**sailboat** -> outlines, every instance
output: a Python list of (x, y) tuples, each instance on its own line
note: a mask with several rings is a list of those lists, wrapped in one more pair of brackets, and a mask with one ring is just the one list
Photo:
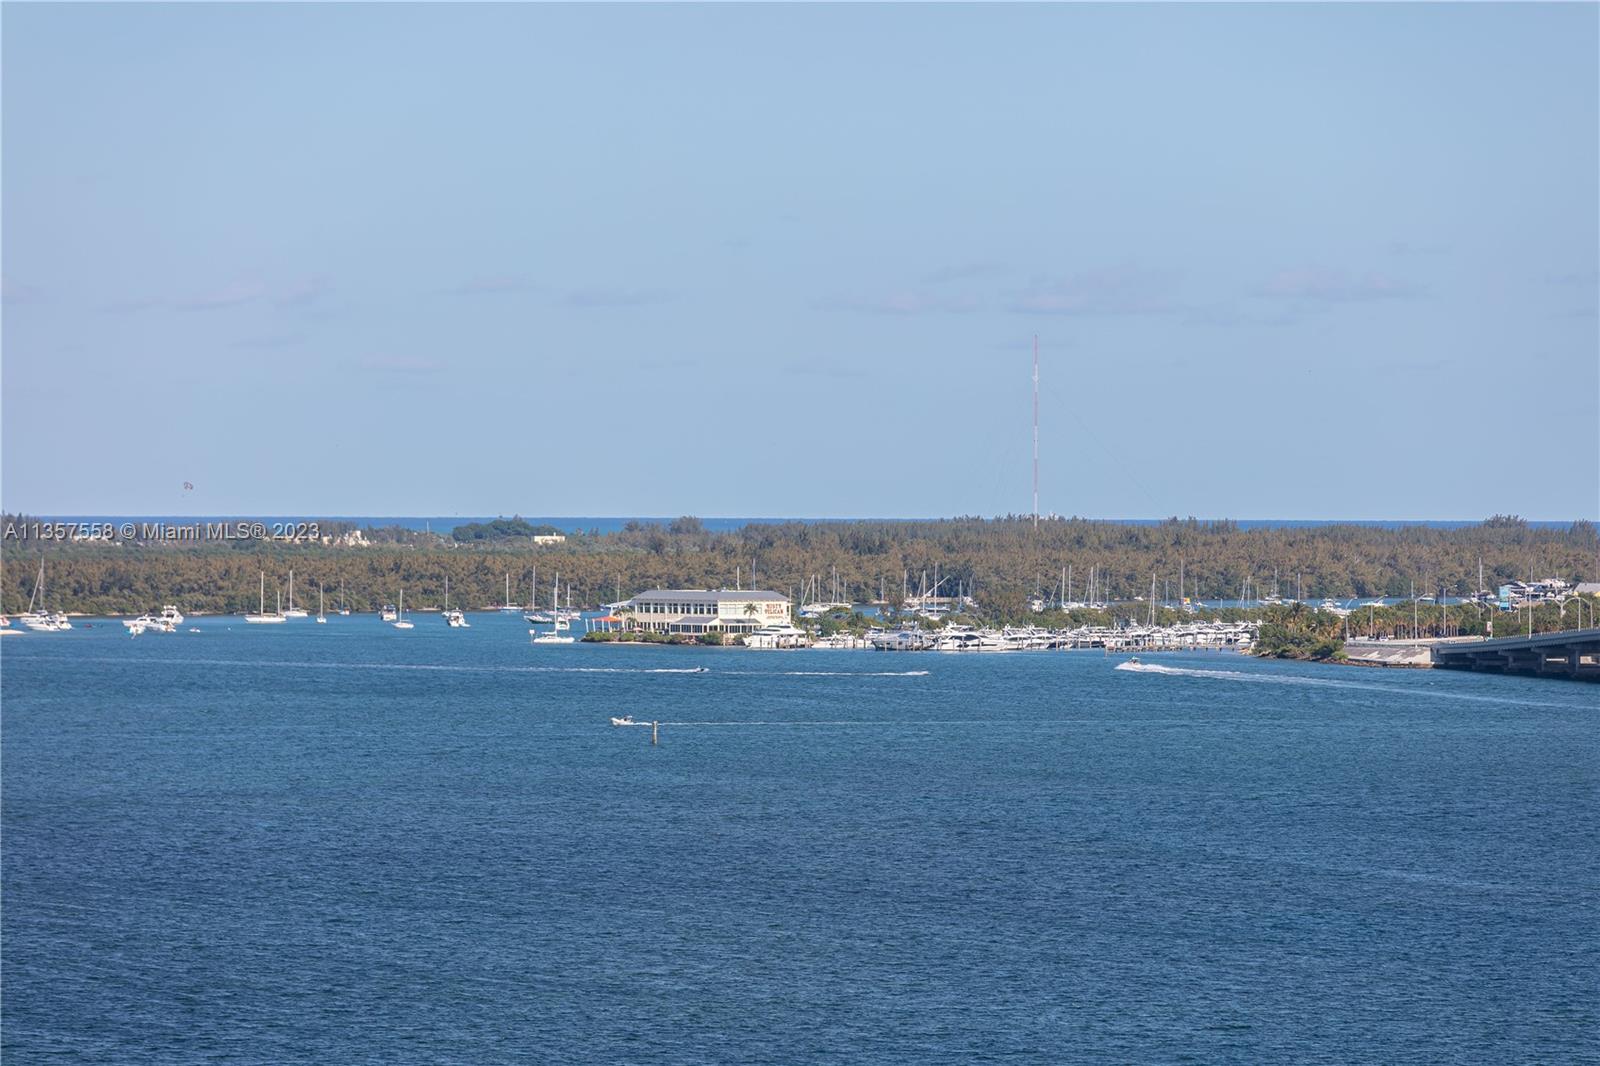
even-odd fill
[(326, 624), (327, 620), (323, 608), (324, 589), (322, 585), (319, 581), (319, 609), (316, 618), (317, 624)]
[(261, 574), (260, 594), (258, 612), (254, 614), (245, 614), (245, 622), (255, 624), (267, 624), (282, 623), (286, 621), (285, 616), (280, 612), (269, 614), (265, 612), (264, 603), (264, 570)]
[(340, 591), (340, 604), (338, 612), (339, 616), (348, 616), (351, 612), (345, 604), (344, 591), (344, 586), (341, 580)]
[(305, 609), (296, 607), (294, 600), (294, 572), (292, 568), (289, 572), (289, 608), (281, 613), (284, 618), (304, 618), (310, 616)]
[(403, 587), (400, 592), (399, 601), (399, 606), (396, 613), (396, 618), (391, 624), (398, 629), (410, 629), (414, 628), (413, 623), (405, 619), (403, 609)]
[(44, 587), (44, 561), (42, 557), (34, 591), (30, 598), (28, 610), (16, 618), (25, 628), (36, 631), (51, 632), (66, 630), (73, 627), (62, 612), (50, 613), (45, 610)]
[(558, 573), (552, 591), (552, 614), (554, 619), (552, 629), (547, 633), (542, 633), (536, 630), (529, 630), (534, 634), (532, 643), (567, 644), (575, 642), (575, 638), (563, 631), (570, 630), (570, 624), (562, 618), (559, 605), (560, 589), (559, 575)]
[(537, 569), (536, 564), (533, 568), (533, 580), (530, 586), (530, 602), (523, 616), (526, 621), (532, 624), (542, 624), (551, 623), (559, 617), (559, 613), (555, 610), (547, 611), (538, 610), (536, 603)]
[(449, 580), (446, 576), (445, 583), (445, 605), (443, 616), (448, 625), (452, 628), (470, 628), (462, 612), (458, 609), (452, 610), (449, 606)]
[(510, 576), (508, 571), (505, 576), (505, 593), (503, 602), (498, 611), (504, 613), (514, 613), (522, 609), (512, 602), (510, 591)]

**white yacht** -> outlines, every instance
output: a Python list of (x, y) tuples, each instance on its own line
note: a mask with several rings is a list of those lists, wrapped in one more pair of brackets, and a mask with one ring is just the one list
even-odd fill
[(269, 624), (282, 623), (287, 621), (280, 610), (268, 615), (264, 608), (264, 571), (261, 571), (261, 580), (258, 613), (245, 615), (245, 622), (253, 624)]
[(176, 624), (164, 618), (146, 613), (136, 618), (123, 620), (122, 624), (130, 630), (130, 635), (136, 636), (151, 630), (166, 633), (174, 633), (178, 631)]
[(1009, 642), (1000, 634), (990, 630), (977, 630), (969, 626), (949, 626), (940, 632), (933, 644), (933, 650), (944, 652), (997, 652), (1017, 650), (1016, 646)]
[(761, 649), (785, 649), (806, 647), (807, 641), (806, 634), (801, 630), (787, 623), (765, 625), (744, 635), (744, 643), (746, 647)]
[(315, 620), (319, 624), (326, 624), (327, 620), (324, 611), (323, 603), (324, 599), (324, 590), (322, 585), (319, 581), (319, 609)]
[(393, 623), (399, 618), (394, 604), (384, 604), (380, 609), (380, 621), (388, 623)]
[(162, 606), (159, 616), (159, 620), (174, 627), (181, 626), (185, 619), (176, 606), (168, 604)]
[(445, 607), (442, 615), (448, 626), (452, 628), (470, 628), (462, 611), (458, 609), (451, 609), (449, 605), (449, 580), (446, 576), (445, 583)]
[(351, 613), (349, 609), (345, 604), (343, 583), (341, 580), (340, 591), (340, 604), (338, 612), (339, 616), (347, 616)]

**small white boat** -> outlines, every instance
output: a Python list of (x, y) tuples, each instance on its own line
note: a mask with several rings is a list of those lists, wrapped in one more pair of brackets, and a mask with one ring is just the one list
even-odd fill
[(324, 613), (323, 604), (323, 587), (319, 582), (319, 609), (315, 620), (319, 624), (326, 624), (327, 619)]
[(610, 720), (613, 726), (631, 726), (636, 724), (631, 715), (625, 715), (620, 717), (613, 716)]
[(388, 623), (395, 622), (398, 618), (395, 606), (391, 604), (384, 604), (380, 610), (380, 621)]
[(442, 615), (448, 626), (452, 628), (470, 628), (462, 611), (458, 609), (451, 609), (449, 605), (449, 580), (446, 576), (445, 583), (445, 607)]

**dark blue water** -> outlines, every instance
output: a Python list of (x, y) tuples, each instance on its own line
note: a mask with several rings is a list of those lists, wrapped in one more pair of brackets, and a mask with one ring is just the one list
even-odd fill
[[(1595, 1061), (1600, 753), (1595, 688), (1549, 681), (1260, 663), (1229, 656), (1149, 656), (1174, 672), (1124, 672), (1096, 652), (973, 657), (530, 645), (520, 618), (478, 615), (464, 633), (426, 615), (406, 634), (366, 617), (262, 627), (205, 618), (199, 632), (129, 638), (109, 626), (3, 639), (4, 1058), (6, 1063), (1486, 1063)], [(660, 740), (607, 722), (620, 713), (663, 720)]]

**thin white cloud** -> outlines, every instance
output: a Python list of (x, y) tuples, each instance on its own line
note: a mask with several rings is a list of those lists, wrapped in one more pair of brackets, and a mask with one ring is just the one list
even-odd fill
[(973, 261), (964, 263), (943, 266), (933, 269), (923, 276), (922, 283), (929, 285), (940, 285), (952, 282), (993, 278), (1004, 274), (1007, 270), (1003, 265), (992, 261)]
[(1272, 299), (1317, 304), (1336, 304), (1408, 299), (1423, 295), (1423, 288), (1413, 283), (1374, 272), (1360, 274), (1317, 268), (1279, 270), (1258, 289), (1258, 295)]
[(257, 301), (269, 296), (267, 286), (259, 282), (236, 282), (231, 284), (174, 301), (171, 307), (181, 311), (206, 311), (233, 307)]
[(1174, 296), (1175, 277), (1168, 273), (1127, 268), (1113, 268), (1080, 273), (1060, 281), (1037, 281), (1026, 289), (1013, 293), (1008, 306), (1013, 312), (1072, 316), (1167, 314), (1181, 309)]
[(233, 347), (243, 349), (276, 349), (290, 347), (303, 343), (307, 339), (305, 334), (299, 333), (284, 333), (245, 338), (235, 342)]
[(373, 354), (365, 357), (356, 364), (357, 369), (370, 373), (394, 375), (429, 375), (445, 370), (444, 364), (436, 360), (421, 357), (386, 354)]
[(16, 306), (37, 303), (43, 299), (43, 291), (38, 285), (22, 282), (8, 276), (0, 275), (0, 302), (7, 306)]
[(668, 300), (671, 296), (663, 290), (599, 286), (589, 286), (570, 291), (563, 300), (567, 306), (581, 309), (630, 307), (658, 303)]
[(448, 291), (463, 295), (479, 295), (526, 292), (534, 291), (538, 287), (525, 277), (519, 275), (504, 274), (478, 276), (471, 278)]
[(836, 297), (819, 302), (816, 306), (825, 310), (840, 310), (871, 314), (905, 316), (933, 314), (966, 313), (982, 309), (983, 301), (967, 294), (931, 292), (924, 290), (896, 290), (879, 294)]
[(318, 302), (326, 295), (330, 288), (328, 280), (320, 276), (311, 276), (293, 282), (274, 298), (275, 304), (280, 307), (304, 307)]

